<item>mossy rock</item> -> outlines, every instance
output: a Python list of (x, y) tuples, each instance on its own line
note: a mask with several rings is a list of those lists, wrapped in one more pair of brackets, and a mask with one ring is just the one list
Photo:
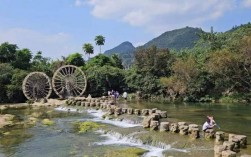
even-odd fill
[(55, 122), (49, 119), (43, 119), (42, 122), (42, 124), (50, 126), (50, 125), (54, 125)]
[(43, 113), (41, 112), (34, 112), (30, 115), (33, 117), (37, 118), (41, 117)]
[(102, 125), (101, 125), (95, 122), (90, 121), (86, 121), (84, 122), (75, 122), (75, 126), (77, 127), (78, 131), (78, 133), (85, 133), (90, 131), (94, 131), (104, 126)]
[(148, 151), (140, 148), (126, 148), (124, 149), (114, 150), (110, 150), (106, 152), (105, 157), (139, 157), (143, 155), (143, 154), (147, 152)]
[(5, 136), (10, 135), (10, 132), (4, 132), (3, 135)]
[(34, 125), (37, 123), (38, 119), (34, 117), (29, 117), (28, 120), (27, 124)]

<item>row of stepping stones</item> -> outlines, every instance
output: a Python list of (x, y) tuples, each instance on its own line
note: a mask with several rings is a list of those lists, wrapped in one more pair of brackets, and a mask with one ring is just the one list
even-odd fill
[(149, 114), (151, 115), (144, 117), (143, 121), (142, 123), (144, 128), (150, 128), (150, 130), (158, 130), (161, 132), (165, 132), (169, 131), (173, 133), (178, 133), (182, 135), (189, 135), (191, 138), (196, 139), (200, 137), (199, 134), (199, 126), (196, 124), (189, 124), (185, 122), (172, 123), (170, 122), (160, 122), (160, 118), (162, 118), (160, 114), (156, 113), (152, 114)]
[[(176, 123), (172, 122), (160, 122), (160, 118), (167, 118), (167, 112), (156, 109), (158, 108), (150, 109), (144, 109), (122, 108), (116, 106), (114, 101), (109, 99), (105, 97), (99, 98), (88, 98), (81, 97), (77, 98), (71, 98), (66, 101), (67, 105), (77, 106), (92, 107), (97, 107), (108, 110), (107, 115), (113, 115), (118, 116), (122, 114), (137, 115), (145, 116), (144, 117), (142, 124), (144, 128), (150, 128), (150, 130), (158, 130), (161, 132), (165, 132), (169, 131), (174, 133), (178, 133), (182, 135), (189, 135), (191, 138), (196, 139), (200, 137), (200, 130), (198, 124), (189, 124), (185, 122), (180, 122)], [(217, 157), (236, 157), (236, 153), (240, 151), (240, 148), (245, 148), (247, 144), (247, 136), (241, 135), (229, 134), (228, 141), (225, 141), (225, 133), (220, 131), (217, 132), (213, 129), (207, 129), (204, 133), (204, 137), (208, 139), (215, 139), (214, 156)], [(251, 155), (243, 155), (240, 157), (251, 157)]]
[[(221, 131), (217, 131), (219, 132), (216, 132), (216, 136), (214, 150), (214, 156), (217, 157), (236, 157), (238, 152), (240, 152), (240, 150), (247, 147), (247, 136), (243, 135), (229, 134), (228, 136), (228, 140), (225, 140), (225, 133)], [(241, 157), (251, 157), (251, 155), (241, 155)]]

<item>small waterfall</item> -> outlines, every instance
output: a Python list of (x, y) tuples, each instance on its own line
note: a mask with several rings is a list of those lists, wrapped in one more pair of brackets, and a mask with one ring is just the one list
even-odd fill
[(107, 113), (103, 111), (99, 109), (100, 110), (90, 109), (84, 110), (80, 110), (75, 108), (63, 107), (58, 107), (54, 109), (58, 111), (71, 112), (76, 112), (81, 113), (86, 112), (94, 117), (95, 118), (87, 119), (78, 119), (81, 120), (87, 121), (85, 120), (97, 122), (108, 124), (109, 124), (123, 128), (128, 128), (142, 126), (140, 122), (135, 123), (134, 121), (129, 120), (125, 119), (121, 120), (111, 119), (113, 120), (107, 119), (103, 119), (102, 116)]
[[(106, 133), (104, 132), (106, 131), (100, 130), (96, 132), (102, 135), (101, 136), (105, 137), (108, 139), (106, 140), (101, 142), (97, 142), (93, 144), (100, 145), (115, 145), (113, 144), (120, 145), (124, 145), (141, 148), (149, 151), (142, 156), (145, 157), (149, 157), (153, 156), (164, 157), (163, 152), (165, 151), (172, 150), (170, 151), (188, 152), (187, 150), (183, 149), (179, 149), (171, 148), (171, 145), (168, 145), (164, 143), (158, 142), (157, 143), (145, 144), (141, 140), (136, 138), (131, 134), (127, 135), (123, 135), (119, 133), (111, 131), (110, 131)], [(134, 133), (133, 133), (134, 135), (136, 134)]]
[(62, 107), (58, 107), (54, 109), (58, 111), (71, 112), (75, 112), (81, 113), (85, 112), (82, 110), (80, 110), (76, 108)]

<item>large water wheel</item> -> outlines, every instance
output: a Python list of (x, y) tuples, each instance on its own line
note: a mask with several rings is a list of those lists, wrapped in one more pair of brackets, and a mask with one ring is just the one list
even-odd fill
[(29, 74), (28, 74), (23, 81), (22, 88), (23, 92), (25, 96), (28, 100), (38, 101), (38, 100), (46, 98), (47, 100), (50, 95), (52, 91), (51, 84), (51, 82), (49, 78), (45, 73), (39, 72), (33, 72)]
[(61, 98), (65, 98), (73, 96), (73, 97), (78, 96), (82, 96), (86, 89), (87, 84), (87, 80), (85, 75), (83, 71), (79, 68), (75, 66), (71, 65), (65, 65), (58, 69), (54, 74), (52, 80), (52, 86), (56, 94)]

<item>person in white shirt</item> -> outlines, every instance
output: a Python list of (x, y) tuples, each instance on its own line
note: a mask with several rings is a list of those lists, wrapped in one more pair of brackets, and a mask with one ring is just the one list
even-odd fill
[(207, 116), (207, 120), (203, 125), (202, 129), (204, 132), (208, 129), (210, 129), (215, 128), (213, 127), (217, 125), (216, 124), (213, 118), (213, 116)]
[(127, 98), (127, 92), (124, 92), (122, 96), (126, 101)]

